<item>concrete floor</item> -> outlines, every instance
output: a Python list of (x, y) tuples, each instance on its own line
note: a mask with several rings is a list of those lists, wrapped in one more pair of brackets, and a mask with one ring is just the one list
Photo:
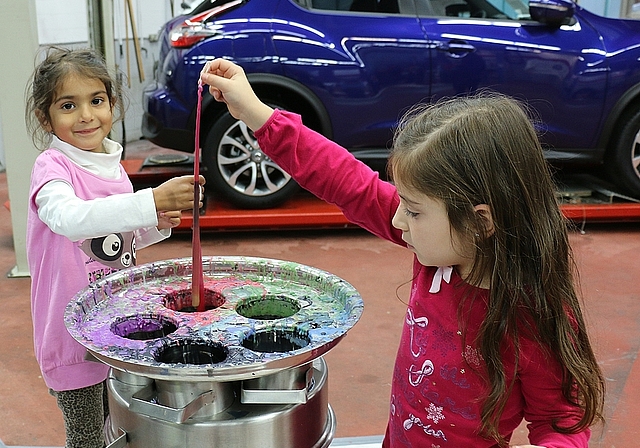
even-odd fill
[[(392, 368), (403, 319), (411, 274), (412, 253), (374, 237), (359, 229), (327, 229), (298, 231), (258, 231), (238, 233), (202, 233), (202, 255), (245, 255), (289, 260), (317, 267), (336, 274), (353, 284), (365, 299), (365, 311), (360, 321), (335, 348), (325, 355), (329, 368), (330, 403), (338, 416), (335, 446), (373, 446), (385, 429)], [(587, 224), (582, 232), (571, 233), (571, 240), (580, 270), (586, 315), (597, 354), (605, 373), (608, 385), (606, 426), (595, 429), (590, 447), (629, 448), (640, 446), (639, 404), (640, 392), (640, 364), (637, 360), (640, 343), (640, 287), (637, 282), (640, 265), (640, 226), (636, 224)], [(33, 355), (29, 299), (29, 279), (0, 275), (0, 313), (3, 323), (0, 330), (0, 446), (40, 446), (59, 447), (64, 445), (64, 433), (61, 416), (54, 399), (48, 393)], [(139, 263), (163, 259), (191, 256), (191, 235), (182, 233), (138, 253)], [(5, 207), (0, 206), (0, 273), (8, 273), (15, 264), (10, 213)], [(0, 205), (8, 200), (6, 174), (0, 172)], [(513, 443), (526, 443), (526, 429), (520, 427)]]

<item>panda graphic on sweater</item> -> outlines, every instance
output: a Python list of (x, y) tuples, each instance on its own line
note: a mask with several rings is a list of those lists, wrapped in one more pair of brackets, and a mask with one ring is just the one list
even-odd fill
[(119, 269), (127, 268), (136, 264), (135, 237), (133, 232), (127, 232), (123, 233), (114, 233), (104, 236), (85, 240), (81, 243), (80, 248), (86, 255), (102, 264), (112, 268)]

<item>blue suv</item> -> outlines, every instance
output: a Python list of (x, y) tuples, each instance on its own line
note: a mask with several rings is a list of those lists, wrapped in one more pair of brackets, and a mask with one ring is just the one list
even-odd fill
[[(625, 193), (640, 198), (640, 22), (600, 17), (567, 0), (205, 0), (188, 13), (166, 23), (161, 32), (161, 49), (155, 79), (144, 91), (143, 136), (158, 145), (193, 153), (198, 76), (204, 62), (219, 56), (242, 65), (259, 97), (266, 103), (301, 114), (305, 123), (368, 162), (385, 161), (398, 118), (413, 104), (488, 89), (508, 94), (527, 103), (536, 115), (542, 142), (550, 162), (595, 165)], [(262, 153), (249, 129), (229, 115), (225, 106), (204, 95), (201, 126), (202, 160), (212, 189), (240, 208), (277, 207), (298, 189), (291, 177)]]

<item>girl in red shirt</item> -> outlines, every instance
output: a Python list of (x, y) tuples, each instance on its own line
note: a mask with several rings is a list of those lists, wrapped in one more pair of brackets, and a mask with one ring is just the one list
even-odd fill
[(338, 145), (304, 126), (298, 115), (270, 108), (257, 98), (241, 68), (227, 60), (216, 59), (206, 64), (200, 77), (216, 100), (226, 103), (230, 113), (254, 131), (261, 149), (306, 189), (322, 199), (338, 205), (348, 219), (379, 236), (406, 247), (415, 253), (413, 283), (393, 377), (390, 415), (383, 447), (504, 447), (523, 418), (528, 422), (530, 446), (551, 448), (588, 446), (591, 424), (603, 418), (604, 380), (591, 347), (573, 281), (574, 268), (565, 223), (555, 197), (555, 190), (538, 138), (525, 110), (516, 101), (498, 94), (485, 94), (416, 107), (399, 123), (389, 161), (389, 171), (395, 184), (382, 181), (377, 174)]

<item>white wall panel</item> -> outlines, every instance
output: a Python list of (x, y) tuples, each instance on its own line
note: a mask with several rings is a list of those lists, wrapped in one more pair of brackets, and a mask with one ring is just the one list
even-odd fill
[(87, 42), (89, 37), (86, 0), (36, 0), (37, 23), (39, 42), (41, 44), (62, 44), (83, 42)]

